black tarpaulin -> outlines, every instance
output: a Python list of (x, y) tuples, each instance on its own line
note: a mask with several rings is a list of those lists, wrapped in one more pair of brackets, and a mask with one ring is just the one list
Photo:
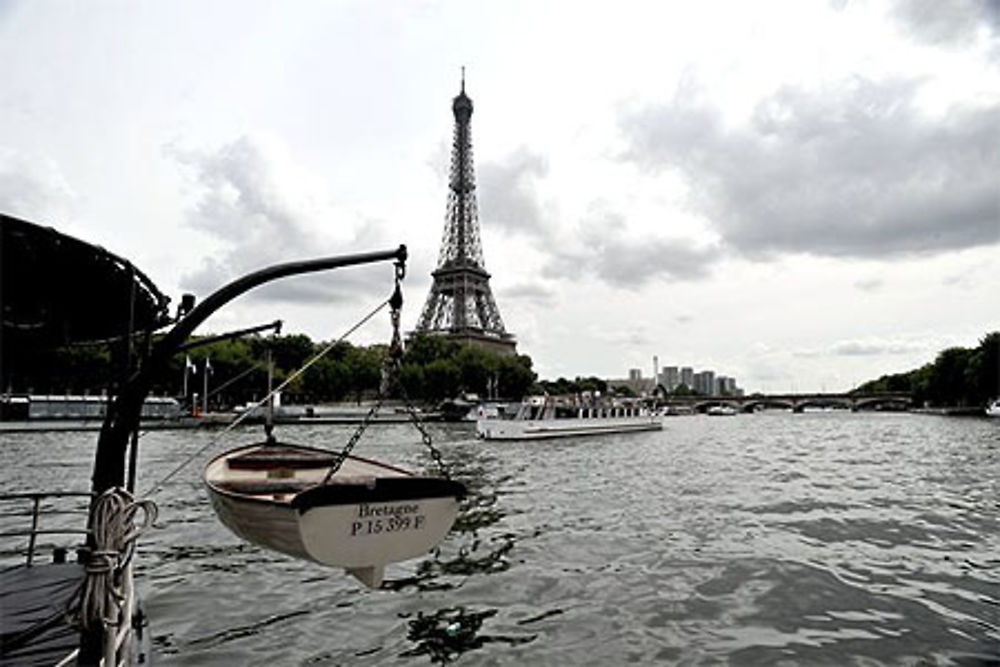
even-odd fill
[(68, 236), (50, 228), (0, 214), (0, 309), (2, 313), (2, 335), (0, 339), (0, 354), (11, 354), (21, 349), (58, 346), (72, 343), (116, 339), (132, 333), (155, 330), (168, 322), (168, 300), (144, 274), (127, 261), (99, 247)]

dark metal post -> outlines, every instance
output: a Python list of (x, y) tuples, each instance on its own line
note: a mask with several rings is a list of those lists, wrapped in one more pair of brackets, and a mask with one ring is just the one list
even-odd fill
[(32, 523), (29, 540), (27, 559), (27, 567), (32, 566), (37, 536), (40, 509), (41, 495), (36, 495), (33, 499)]

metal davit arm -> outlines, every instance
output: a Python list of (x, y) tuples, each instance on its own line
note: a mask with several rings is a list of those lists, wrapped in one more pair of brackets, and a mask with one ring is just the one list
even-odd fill
[(199, 303), (172, 328), (153, 348), (139, 370), (127, 381), (119, 394), (110, 405), (100, 433), (95, 459), (92, 481), (93, 494), (98, 495), (108, 489), (124, 485), (125, 457), (129, 436), (138, 426), (142, 406), (154, 379), (162, 373), (170, 359), (183, 345), (196, 328), (215, 312), (232, 300), (255, 287), (285, 277), (351, 266), (394, 260), (404, 265), (408, 255), (405, 245), (400, 245), (396, 250), (337, 256), (319, 259), (279, 264), (245, 275), (222, 287)]
[[(93, 549), (97, 543), (94, 532), (97, 527), (95, 517), (99, 505), (97, 500), (105, 491), (125, 485), (125, 459), (130, 436), (138, 427), (142, 406), (154, 379), (163, 373), (169, 360), (185, 343), (194, 330), (216, 311), (235, 298), (255, 287), (284, 277), (350, 266), (393, 260), (399, 265), (404, 265), (407, 258), (406, 246), (400, 245), (396, 250), (339, 256), (275, 265), (246, 275), (222, 287), (192, 309), (161, 339), (154, 346), (137, 371), (130, 377), (109, 407), (99, 435), (92, 478), (93, 500), (90, 509), (88, 548)], [(90, 627), (84, 627), (81, 631), (77, 665), (98, 665), (104, 655), (113, 656), (116, 650), (112, 642), (118, 631), (117, 625), (105, 629), (103, 622), (96, 622)], [(90, 580), (89, 573), (84, 583), (85, 587)]]

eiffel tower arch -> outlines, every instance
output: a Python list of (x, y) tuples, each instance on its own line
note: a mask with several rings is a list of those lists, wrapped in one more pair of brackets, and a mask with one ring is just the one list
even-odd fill
[(414, 332), (420, 334), (439, 335), (458, 342), (476, 345), (499, 353), (512, 355), (516, 353), (515, 338), (505, 328), (489, 285), (490, 274), (485, 270), (479, 225), (470, 125), (473, 108), (472, 100), (466, 95), (463, 71), (461, 91), (453, 100), (452, 109), (455, 121), (449, 181), (448, 205), (440, 253), (431, 288)]

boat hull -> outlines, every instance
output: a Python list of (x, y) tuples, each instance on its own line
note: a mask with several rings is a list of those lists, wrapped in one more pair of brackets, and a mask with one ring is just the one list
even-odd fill
[(212, 504), (221, 522), (237, 536), (263, 547), (330, 566), (346, 568), (370, 585), (378, 585), (384, 565), (424, 555), (446, 536), (456, 518), (465, 489), (460, 483), (444, 479), (418, 476), (398, 468), (362, 458), (348, 456), (328, 484), (322, 482), (336, 455), (327, 451), (291, 445), (260, 445), (236, 449), (215, 459), (206, 467), (205, 481)]
[(492, 419), (478, 420), (477, 431), (480, 437), (489, 440), (532, 440), (601, 435), (659, 430), (663, 428), (662, 422), (658, 416), (642, 416), (640, 417), (573, 419), (521, 420)]
[(219, 520), (232, 532), (239, 537), (249, 542), (296, 557), (314, 560), (305, 548), (300, 535), (297, 512), (287, 503), (265, 502), (255, 498), (221, 492), (212, 486), (208, 485), (210, 501)]
[(459, 507), (458, 501), (453, 497), (313, 507), (299, 515), (299, 531), (302, 542), (309, 557), (321, 563), (352, 569), (407, 560), (424, 555), (446, 536), (456, 518)]

